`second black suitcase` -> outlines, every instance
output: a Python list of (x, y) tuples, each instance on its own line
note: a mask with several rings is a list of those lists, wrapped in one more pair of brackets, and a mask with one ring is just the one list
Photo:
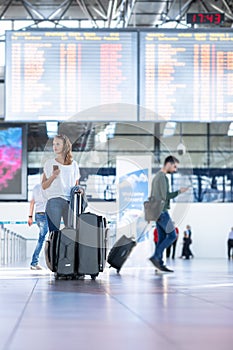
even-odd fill
[(141, 239), (142, 239), (146, 232), (148, 228), (148, 224), (146, 222), (146, 225), (143, 230), (142, 232), (136, 240), (133, 238), (122, 235), (115, 243), (108, 254), (107, 261), (110, 265), (110, 267), (112, 267), (116, 268), (118, 274), (120, 270), (132, 251), (133, 249)]
[(119, 273), (121, 268), (129, 256), (131, 252), (136, 245), (137, 243), (134, 239), (126, 237), (124, 234), (113, 246), (110, 251), (108, 255), (107, 261), (110, 265), (110, 267), (112, 267), (116, 268), (117, 272)]

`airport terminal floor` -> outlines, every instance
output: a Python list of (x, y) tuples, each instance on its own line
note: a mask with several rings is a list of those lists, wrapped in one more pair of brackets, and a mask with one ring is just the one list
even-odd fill
[(174, 259), (166, 263), (175, 269), (175, 273), (156, 273), (148, 261), (148, 266), (141, 268), (123, 267), (119, 275), (112, 269), (106, 268), (94, 282), (88, 276), (83, 280), (55, 280), (54, 275), (47, 270), (39, 271), (31, 271), (28, 266), (6, 267), (0, 267), (0, 340), (0, 350), (49, 350), (62, 349), (71, 350), (75, 349), (150, 350), (160, 349), (165, 350), (200, 350), (204, 349), (219, 350), (232, 350), (233, 344), (233, 260), (221, 259), (201, 259), (195, 258), (191, 260)]

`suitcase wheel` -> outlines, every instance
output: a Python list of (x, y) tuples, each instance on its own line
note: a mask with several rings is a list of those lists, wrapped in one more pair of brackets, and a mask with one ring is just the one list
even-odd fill
[(65, 277), (67, 278), (65, 279), (69, 280), (73, 280), (74, 278), (74, 276), (70, 275)]
[(56, 273), (53, 275), (55, 276), (55, 280), (63, 279), (64, 280), (71, 280), (75, 279), (75, 275), (64, 275)]
[(85, 279), (85, 275), (83, 274), (78, 274), (76, 277), (77, 280), (84, 280)]
[(92, 274), (91, 277), (92, 280), (95, 280), (98, 275), (99, 274)]
[(119, 274), (120, 273), (120, 269), (117, 269), (117, 273)]

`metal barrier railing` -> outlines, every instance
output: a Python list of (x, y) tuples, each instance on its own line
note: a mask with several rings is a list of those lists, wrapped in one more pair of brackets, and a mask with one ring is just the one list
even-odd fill
[(0, 225), (0, 265), (6, 265), (26, 260), (26, 248), (27, 242), (26, 238), (6, 228), (5, 229), (3, 225)]

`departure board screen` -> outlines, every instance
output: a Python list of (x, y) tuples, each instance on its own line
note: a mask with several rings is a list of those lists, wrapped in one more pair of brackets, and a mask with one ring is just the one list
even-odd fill
[(140, 105), (141, 105), (139, 117), (141, 121), (148, 120), (196, 121), (200, 122), (223, 121), (233, 120), (233, 31), (223, 30), (216, 31), (210, 30), (203, 31), (197, 30), (170, 30), (166, 31), (157, 30), (153, 31), (140, 32)]
[(6, 95), (5, 120), (10, 121), (25, 121), (52, 120), (65, 121), (72, 118), (78, 121), (83, 118), (85, 120), (137, 120), (137, 108), (128, 108), (128, 106), (137, 106), (137, 99), (138, 95), (137, 88), (137, 32), (127, 31), (47, 31), (35, 31), (7, 32), (6, 39)]

